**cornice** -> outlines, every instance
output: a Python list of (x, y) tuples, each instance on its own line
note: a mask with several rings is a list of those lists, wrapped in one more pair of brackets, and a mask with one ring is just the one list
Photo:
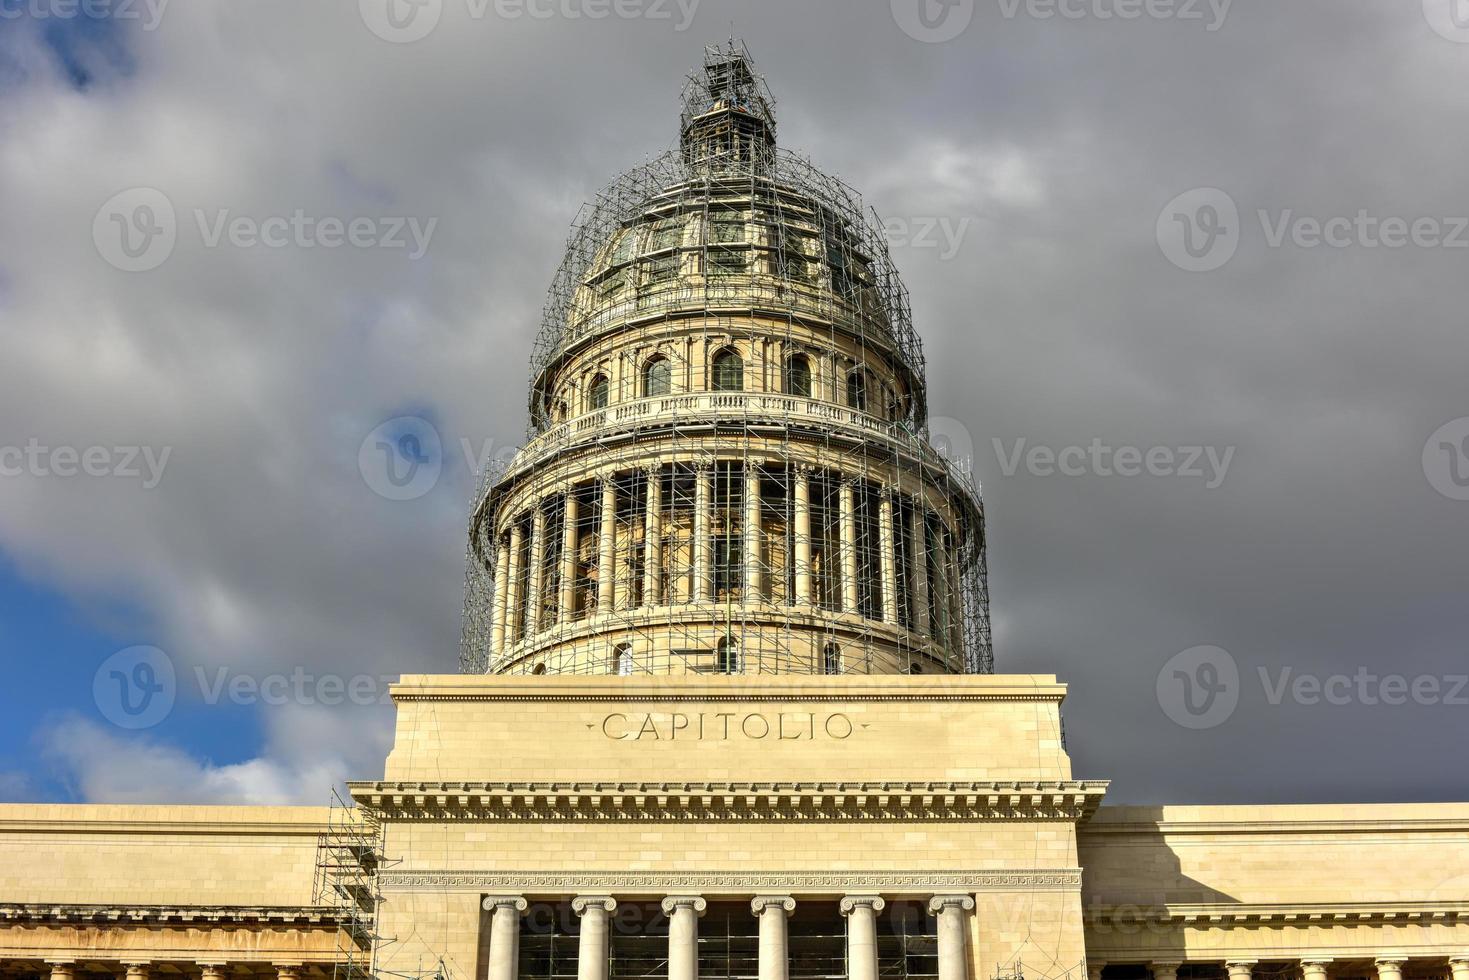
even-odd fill
[(203, 924), (215, 925), (236, 924), (262, 924), (336, 928), (341, 920), (337, 910), (329, 907), (303, 906), (264, 907), (80, 905), (35, 903), (31, 904), (0, 904), (0, 922), (37, 925), (104, 924), (140, 924), (157, 926)]
[(1146, 907), (1131, 905), (1087, 905), (1083, 912), (1087, 926), (1120, 925), (1135, 923), (1221, 928), (1253, 927), (1409, 924), (1452, 924), (1469, 922), (1469, 901), (1430, 903), (1344, 903), (1322, 904), (1225, 905), (1216, 903), (1174, 904)]
[(704, 821), (765, 819), (778, 820), (921, 820), (1033, 819), (1082, 821), (1090, 817), (1103, 798), (1108, 784), (1103, 781), (1016, 782), (717, 783), (713, 782), (482, 783), (358, 782), (348, 784), (355, 802), (389, 819), (422, 820), (497, 820)]
[(856, 891), (911, 894), (926, 897), (937, 892), (968, 892), (1030, 890), (1079, 890), (1081, 869), (1062, 869), (960, 870), (896, 872), (888, 870), (804, 871), (759, 874), (737, 871), (659, 872), (589, 871), (585, 872), (485, 871), (458, 870), (438, 871), (383, 871), (378, 878), (383, 890), (428, 890), (476, 892), (493, 891), (523, 894), (604, 891), (617, 896), (642, 893), (660, 895), (685, 893), (702, 895), (721, 894), (746, 895), (759, 892), (845, 894)]

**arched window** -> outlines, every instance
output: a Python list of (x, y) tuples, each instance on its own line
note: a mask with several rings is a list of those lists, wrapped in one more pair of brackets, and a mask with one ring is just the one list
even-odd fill
[(540, 662), (535, 665), (531, 672), (534, 675), (543, 675), (547, 673), (547, 668), (544, 662)]
[(671, 388), (671, 363), (665, 358), (660, 356), (652, 359), (645, 365), (643, 373), (643, 391), (644, 397), (655, 397), (669, 395)]
[(835, 643), (827, 643), (823, 650), (823, 673), (827, 675), (837, 675), (842, 673), (842, 660), (839, 646)]
[(632, 646), (628, 644), (621, 644), (616, 649), (616, 669), (618, 676), (631, 676), (634, 672), (634, 663)]
[(809, 358), (801, 354), (795, 354), (788, 358), (785, 364), (784, 381), (784, 392), (789, 395), (804, 397), (810, 397), (812, 388), (811, 366)]
[(865, 371), (859, 368), (849, 374), (847, 380), (847, 405), (857, 411), (868, 411), (868, 392), (867, 377)]
[(605, 375), (598, 374), (592, 380), (588, 389), (588, 410), (595, 410), (607, 408), (609, 397), (609, 381)]
[(715, 672), (723, 674), (732, 674), (739, 673), (741, 669), (739, 653), (737, 646), (731, 638), (727, 637), (720, 640), (715, 653)]
[(715, 391), (743, 391), (743, 363), (739, 354), (733, 348), (726, 348), (715, 354), (712, 364), (713, 382), (711, 388)]
[(918, 675), (923, 673), (922, 665), (914, 663), (909, 666), (908, 671), (909, 675)]

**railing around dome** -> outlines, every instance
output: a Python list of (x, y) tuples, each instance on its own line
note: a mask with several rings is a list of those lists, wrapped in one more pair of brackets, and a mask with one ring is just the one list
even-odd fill
[(943, 469), (958, 488), (977, 499), (982, 490), (966, 467), (938, 452), (921, 436), (902, 424), (828, 402), (778, 393), (744, 392), (697, 392), (640, 399), (596, 410), (555, 425), (528, 442), (499, 479), (509, 479), (582, 441), (666, 423), (688, 424), (732, 419), (745, 422), (761, 418), (788, 423), (807, 422), (841, 430), (858, 438), (880, 440), (889, 448), (909, 455), (925, 464)]

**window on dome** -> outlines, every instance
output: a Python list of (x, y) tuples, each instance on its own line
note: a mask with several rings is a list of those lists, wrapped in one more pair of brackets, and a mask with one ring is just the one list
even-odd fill
[(823, 650), (823, 673), (829, 675), (837, 675), (842, 673), (842, 660), (840, 648), (836, 643), (827, 643)]
[(609, 399), (609, 382), (606, 376), (599, 374), (593, 378), (588, 390), (588, 410), (594, 410), (606, 409)]
[(746, 241), (746, 226), (742, 216), (712, 218), (710, 222), (711, 231), (710, 241), (716, 243), (737, 243)]
[(657, 251), (676, 247), (682, 244), (682, 223), (680, 219), (664, 219), (655, 223), (649, 240), (648, 251)]
[(712, 364), (712, 390), (730, 392), (743, 390), (743, 363), (739, 354), (734, 349), (726, 348), (715, 354)]
[(811, 367), (809, 358), (802, 354), (796, 354), (788, 358), (785, 364), (783, 389), (786, 394), (802, 397), (811, 397), (812, 385)]
[(638, 232), (634, 229), (630, 229), (623, 232), (612, 252), (609, 261), (609, 265), (621, 265), (631, 261), (635, 254), (638, 238)]
[(677, 277), (679, 266), (679, 259), (675, 254), (656, 258), (645, 261), (646, 283), (664, 283)]
[(868, 389), (866, 373), (860, 368), (849, 373), (847, 380), (847, 405), (855, 410), (864, 412), (868, 410)]
[(643, 377), (643, 390), (644, 397), (655, 397), (669, 395), (671, 388), (671, 363), (665, 358), (660, 356), (650, 360), (644, 368)]
[(616, 671), (618, 676), (629, 676), (633, 674), (635, 666), (631, 644), (621, 644), (616, 649)]
[(741, 250), (719, 249), (710, 249), (707, 254), (708, 264), (708, 274), (712, 276), (719, 276), (740, 275), (746, 273), (748, 268), (748, 257), (746, 252)]
[(715, 653), (715, 672), (723, 674), (735, 674), (741, 671), (740, 657), (738, 648), (731, 638), (727, 637), (720, 640)]

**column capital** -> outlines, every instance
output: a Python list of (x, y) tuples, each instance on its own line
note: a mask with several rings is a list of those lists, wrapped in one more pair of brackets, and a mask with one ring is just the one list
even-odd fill
[(1180, 960), (1155, 960), (1150, 962), (1150, 968), (1154, 971), (1176, 972), (1184, 963)]
[(1380, 969), (1384, 967), (1401, 969), (1408, 961), (1409, 957), (1403, 954), (1397, 954), (1385, 954), (1374, 958), (1374, 965)]
[(642, 464), (640, 468), (647, 477), (656, 477), (661, 473), (664, 465), (662, 461), (653, 461)]
[(963, 911), (973, 910), (976, 906), (973, 898), (966, 894), (943, 894), (933, 896), (928, 903), (928, 909), (930, 913), (939, 914), (951, 907), (956, 907)]
[(796, 901), (790, 896), (773, 895), (755, 896), (751, 901), (751, 910), (753, 914), (758, 916), (764, 913), (768, 908), (779, 907), (788, 915), (795, 910)]
[(840, 910), (842, 915), (850, 915), (858, 908), (869, 908), (876, 912), (881, 912), (885, 907), (885, 900), (877, 895), (846, 895), (840, 901)]
[(691, 908), (697, 915), (701, 916), (706, 912), (708, 903), (706, 899), (700, 896), (690, 895), (672, 895), (664, 898), (661, 902), (661, 908), (665, 915), (672, 916), (679, 908)]
[(608, 913), (615, 912), (618, 902), (609, 896), (575, 896), (571, 903), (574, 912), (578, 915), (583, 915), (591, 908), (599, 908)]
[(1254, 959), (1230, 959), (1225, 961), (1226, 968), (1252, 968), (1258, 964), (1258, 960)]
[(1448, 957), (1448, 961), (1451, 965), (1458, 964), (1463, 964), (1469, 967), (1469, 951), (1464, 953), (1452, 954)]
[(815, 472), (816, 468), (813, 464), (805, 462), (798, 462), (792, 464), (794, 472), (799, 476), (804, 476), (808, 477)]
[(512, 908), (519, 913), (525, 912), (528, 908), (528, 901), (523, 896), (499, 895), (491, 895), (484, 898), (481, 907), (486, 911), (495, 911), (501, 908)]
[(752, 458), (746, 458), (743, 462), (743, 468), (747, 475), (759, 475), (764, 465), (764, 461)]
[(43, 960), (46, 965), (56, 967), (75, 967), (78, 960), (66, 958), (47, 958)]
[(1334, 957), (1313, 956), (1302, 957), (1299, 961), (1302, 967), (1311, 966), (1319, 966), (1324, 967), (1334, 962)]

